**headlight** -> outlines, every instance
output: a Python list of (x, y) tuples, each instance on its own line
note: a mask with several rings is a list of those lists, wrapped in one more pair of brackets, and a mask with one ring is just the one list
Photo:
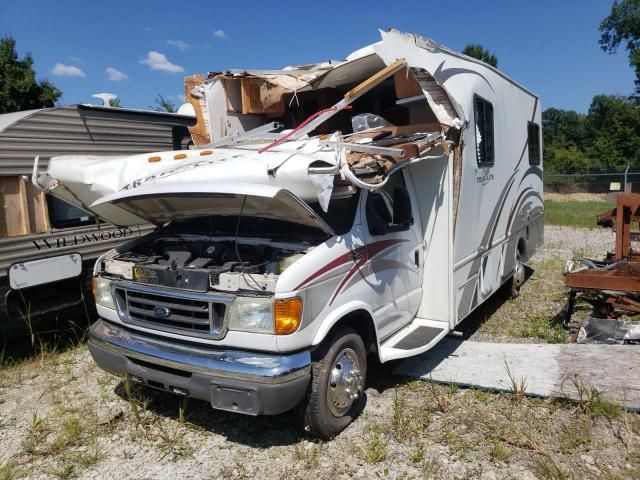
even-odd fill
[(229, 322), (229, 330), (268, 334), (287, 335), (296, 332), (300, 326), (302, 315), (302, 300), (297, 297), (276, 300), (260, 298), (253, 298), (239, 297), (234, 302)]
[(95, 301), (95, 303), (103, 306), (108, 308), (115, 309), (115, 305), (113, 297), (111, 291), (111, 281), (107, 279), (98, 276), (94, 276), (92, 279), (93, 292)]
[(274, 334), (274, 329), (272, 307), (273, 303), (272, 299), (238, 297), (234, 302), (229, 322), (229, 329), (233, 330), (257, 333), (261, 333)]

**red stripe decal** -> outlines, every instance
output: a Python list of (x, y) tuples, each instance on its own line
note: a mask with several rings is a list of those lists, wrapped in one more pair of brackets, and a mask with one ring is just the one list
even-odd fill
[(382, 250), (394, 244), (406, 241), (408, 240), (384, 240), (356, 248), (336, 258), (315, 272), (307, 278), (294, 289), (297, 290), (308, 284), (315, 279), (328, 272), (352, 260), (351, 259), (352, 255), (356, 255), (362, 252), (365, 255), (357, 261), (356, 266), (360, 263), (360, 260), (364, 259), (365, 261), (378, 253)]

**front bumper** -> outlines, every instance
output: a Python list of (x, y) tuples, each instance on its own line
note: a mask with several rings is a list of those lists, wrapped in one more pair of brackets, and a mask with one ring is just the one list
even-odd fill
[(124, 327), (99, 319), (90, 329), (88, 346), (92, 356), (100, 368), (120, 376), (128, 375), (136, 381), (181, 395), (209, 401), (213, 408), (252, 415), (271, 415), (285, 412), (293, 408), (302, 400), (310, 381), (311, 361), (310, 352), (306, 351), (290, 354), (271, 354), (195, 346), (139, 334)]

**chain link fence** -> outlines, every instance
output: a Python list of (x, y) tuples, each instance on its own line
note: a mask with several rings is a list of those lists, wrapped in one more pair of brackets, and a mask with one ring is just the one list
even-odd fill
[(611, 192), (636, 192), (640, 193), (640, 172), (638, 168), (633, 168), (629, 167), (615, 172), (610, 170), (604, 171), (576, 172), (559, 172), (545, 171), (544, 176), (544, 191), (550, 193), (570, 194), (573, 193), (588, 193), (605, 194)]

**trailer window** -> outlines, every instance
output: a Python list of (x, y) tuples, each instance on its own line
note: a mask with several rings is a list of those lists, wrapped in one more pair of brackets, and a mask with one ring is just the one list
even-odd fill
[(495, 155), (494, 142), (494, 122), (493, 107), (490, 102), (477, 95), (474, 95), (474, 111), (475, 129), (476, 153), (478, 166), (483, 167), (494, 166)]
[(529, 161), (530, 165), (540, 165), (541, 160), (540, 147), (540, 128), (538, 124), (529, 121), (528, 126), (528, 145)]
[(413, 219), (411, 209), (410, 197), (403, 178), (402, 171), (390, 176), (385, 186), (379, 189), (370, 191), (368, 193), (366, 205), (366, 213), (369, 230), (372, 235), (380, 235), (391, 232), (408, 230), (413, 223)]
[(86, 225), (90, 225), (95, 223), (95, 217), (89, 213), (66, 202), (57, 198), (47, 195), (47, 201), (50, 221), (53, 228), (65, 228), (78, 227)]

